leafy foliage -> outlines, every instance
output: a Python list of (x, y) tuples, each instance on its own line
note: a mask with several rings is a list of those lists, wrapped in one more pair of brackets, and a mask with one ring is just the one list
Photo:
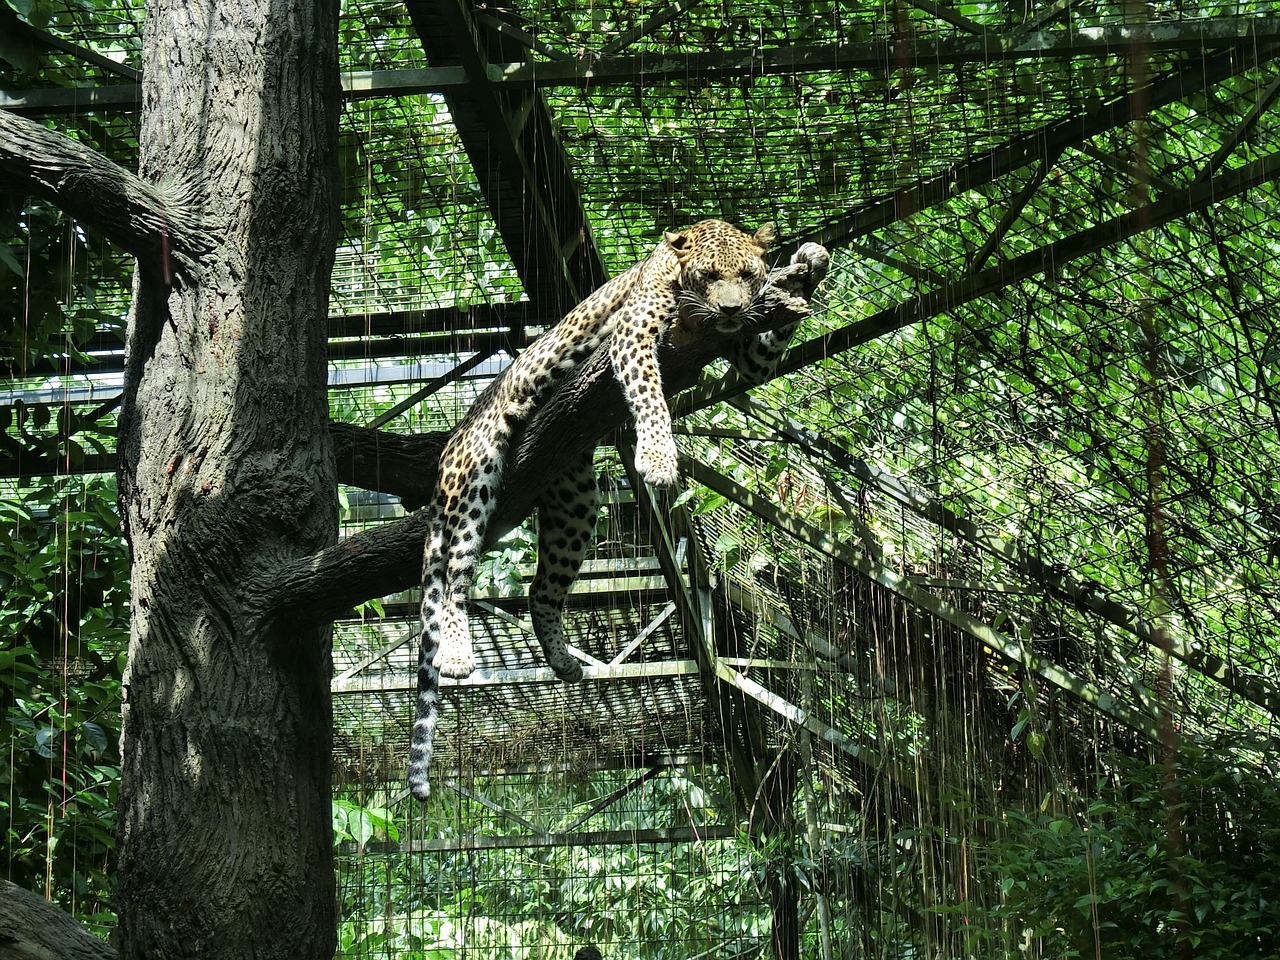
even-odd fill
[[(0, 355), (12, 376), (51, 371), (50, 358), (66, 357), (83, 363), (88, 360), (82, 349), (98, 331), (121, 331), (121, 316), (111, 308), (110, 300), (118, 298), (122, 271), (109, 278), (97, 277), (90, 283), (85, 273), (89, 240), (73, 222), (47, 206), (36, 204), (21, 206), (14, 200), (0, 205), (0, 236), (9, 240), (0, 244), (0, 314), (22, 319), (20, 323), (0, 325)], [(100, 304), (99, 291), (103, 292), (107, 302)]]
[(389, 810), (379, 807), (363, 807), (349, 800), (339, 798), (333, 801), (333, 826), (335, 843), (350, 842), (362, 847), (377, 835), (381, 834), (393, 841), (399, 839), (399, 831)]
[(119, 679), (127, 640), (128, 606), (127, 562), (114, 508), (114, 483), (101, 480), (60, 480), (0, 495), (0, 596), (0, 634), (9, 639), (0, 651), (0, 731), (13, 763), (0, 766), (0, 829), (4, 830), (3, 875), (26, 888), (45, 891), (88, 920), (111, 925), (110, 901), (121, 688)]
[[(998, 827), (1003, 838), (981, 850), (981, 872), (998, 886), (1003, 899), (988, 916), (989, 921), (1009, 921), (996, 941), (1013, 932), (1009, 952), (1034, 945), (1037, 955), (1067, 958), (1103, 956), (1115, 960), (1179, 955), (1184, 945), (1200, 960), (1276, 957), (1280, 952), (1280, 798), (1275, 790), (1274, 745), (1260, 759), (1256, 749), (1223, 743), (1182, 745), (1175, 770), (1138, 760), (1120, 760), (1094, 793), (1070, 791), (1046, 800), (1045, 809), (1034, 814), (1006, 810)], [(1185, 855), (1171, 849), (1169, 814), (1179, 817), (1186, 840)], [(976, 940), (992, 936), (989, 928), (974, 927)], [(1174, 785), (1181, 802), (1170, 808), (1170, 787)]]

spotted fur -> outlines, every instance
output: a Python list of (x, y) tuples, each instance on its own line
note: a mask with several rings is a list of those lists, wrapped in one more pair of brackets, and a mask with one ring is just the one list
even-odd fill
[[(668, 233), (649, 256), (597, 290), (521, 354), (476, 401), (450, 438), (442, 456), (424, 559), (418, 697), (409, 766), (410, 790), (420, 800), (428, 795), (427, 773), (438, 712), (438, 676), (466, 678), (476, 666), (465, 607), (500, 485), (509, 446), (518, 430), (580, 363), (607, 341), (612, 365), (637, 424), (636, 469), (645, 482), (666, 486), (678, 481), (678, 456), (657, 364), (659, 338), (677, 321), (693, 330), (711, 325), (722, 333), (735, 333), (751, 320), (751, 308), (766, 282), (764, 256), (775, 235), (771, 223), (750, 234), (721, 221), (707, 220), (679, 233)], [(566, 683), (581, 680), (581, 665), (566, 649), (561, 626), (564, 602), (594, 532), (598, 498), (589, 452), (552, 484), (539, 501), (539, 565), (530, 591), (531, 617), (548, 665)], [(745, 376), (758, 380), (768, 377), (791, 336), (794, 325), (735, 343), (729, 357)]]

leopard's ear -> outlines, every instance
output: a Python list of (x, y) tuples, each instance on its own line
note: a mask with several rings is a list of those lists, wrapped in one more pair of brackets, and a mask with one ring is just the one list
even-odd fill
[(679, 258), (682, 259), (687, 256), (690, 250), (689, 238), (687, 232), (673, 232), (669, 231), (664, 234), (665, 242), (674, 250)]
[(772, 243), (776, 240), (777, 234), (774, 223), (768, 222), (757, 229), (752, 238), (756, 245), (760, 247), (762, 251), (767, 251)]

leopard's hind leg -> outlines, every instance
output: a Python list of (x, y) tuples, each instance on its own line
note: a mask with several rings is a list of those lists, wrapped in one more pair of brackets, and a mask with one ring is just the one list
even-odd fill
[(582, 676), (581, 664), (568, 652), (563, 636), (562, 621), (566, 595), (577, 576), (594, 532), (598, 511), (599, 494), (594, 472), (592, 451), (587, 451), (556, 479), (539, 500), (538, 567), (530, 589), (530, 608), (533, 625), (548, 663), (559, 678), (568, 682), (578, 682)]
[(769, 330), (753, 336), (741, 338), (731, 342), (724, 354), (739, 375), (749, 383), (754, 385), (763, 383), (771, 378), (799, 323), (795, 321), (775, 330)]
[[(771, 379), (799, 323), (798, 319), (774, 330), (767, 330), (753, 336), (741, 337), (730, 342), (725, 355), (739, 375), (752, 384), (759, 384)], [(813, 243), (805, 243), (791, 256), (790, 265), (803, 264), (807, 269), (806, 287), (813, 290), (824, 278), (829, 268), (830, 257), (825, 248)], [(791, 273), (790, 268), (774, 273)]]
[(466, 479), (457, 493), (448, 497), (440, 507), (443, 516), (442, 545), (444, 552), (444, 587), (438, 617), (440, 642), (433, 664), (443, 676), (462, 679), (474, 672), (475, 660), (467, 613), (467, 603), (490, 520), (496, 505), (496, 497), (506, 452), (506, 436), (502, 438), (485, 451), (469, 450), (473, 466), (466, 470)]

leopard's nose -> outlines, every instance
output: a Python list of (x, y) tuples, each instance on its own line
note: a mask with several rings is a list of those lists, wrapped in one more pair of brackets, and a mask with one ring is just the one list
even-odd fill
[(720, 307), (720, 312), (726, 316), (732, 316), (741, 312), (743, 308), (743, 305), (739, 303), (722, 303)]

